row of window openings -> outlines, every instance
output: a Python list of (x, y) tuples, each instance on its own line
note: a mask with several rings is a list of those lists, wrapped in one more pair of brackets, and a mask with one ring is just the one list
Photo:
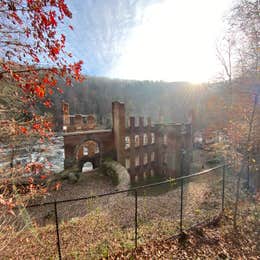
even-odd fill
[[(83, 147), (83, 155), (85, 156), (89, 154), (89, 150), (88, 147)], [(95, 148), (95, 154), (97, 154), (101, 151), (99, 151), (99, 147), (97, 145)]]
[[(140, 137), (139, 135), (135, 135), (134, 140), (134, 145), (135, 147), (139, 147), (140, 145)], [(130, 147), (130, 138), (131, 137), (127, 136), (125, 138), (125, 149), (131, 148)], [(147, 145), (148, 143), (148, 136), (147, 134), (143, 134), (143, 145)], [(153, 133), (151, 133), (151, 143), (154, 144), (155, 142), (155, 134)]]
[[(139, 147), (140, 145), (140, 137), (139, 135), (135, 135), (134, 144), (135, 147)], [(130, 147), (130, 138), (131, 137), (127, 136), (125, 138), (125, 149), (131, 148)], [(148, 135), (145, 133), (143, 136), (143, 145), (147, 145), (148, 143)], [(155, 134), (153, 133), (151, 133), (151, 144), (154, 144), (155, 142)], [(167, 144), (167, 135), (164, 135), (163, 140), (163, 142), (166, 146)]]
[[(92, 123), (96, 121), (94, 120), (96, 120), (94, 116), (91, 115), (87, 116), (83, 116), (85, 115), (81, 116), (82, 122), (84, 124)], [(70, 125), (74, 125), (76, 123), (76, 119), (74, 115), (70, 115), (69, 118), (69, 123)]]
[[(150, 121), (149, 123), (149, 118), (144, 118), (143, 122), (143, 126), (145, 127), (149, 126), (149, 125), (153, 127), (155, 125)], [(131, 121), (130, 116), (126, 121), (126, 127), (130, 128), (131, 126)], [(139, 120), (134, 120), (133, 125), (135, 127), (139, 127), (140, 125), (141, 127), (140, 122)]]
[[(135, 157), (135, 167), (138, 166), (140, 166), (140, 156), (138, 155), (136, 156)], [(148, 154), (146, 153), (144, 153), (143, 160), (143, 165), (146, 165), (148, 162)], [(131, 159), (127, 158), (125, 160), (125, 166), (128, 170), (130, 167), (130, 160)], [(153, 151), (151, 154), (151, 162), (155, 161), (155, 154)]]

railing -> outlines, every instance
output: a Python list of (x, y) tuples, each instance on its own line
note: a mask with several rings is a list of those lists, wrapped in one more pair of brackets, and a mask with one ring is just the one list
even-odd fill
[[(225, 205), (225, 181), (226, 163), (197, 173), (186, 176), (183, 176), (176, 179), (171, 179), (167, 180), (146, 185), (140, 186), (134, 188), (117, 191), (89, 196), (85, 197), (81, 197), (73, 199), (60, 200), (38, 204), (30, 205), (26, 208), (32, 208), (49, 205), (53, 205), (54, 209), (55, 217), (56, 230), (57, 248), (59, 259), (62, 259), (62, 252), (60, 234), (59, 221), (57, 205), (62, 203), (66, 203), (85, 200), (91, 200), (103, 197), (106, 197), (118, 194), (127, 193), (134, 193), (134, 219), (133, 221), (135, 226), (134, 229), (134, 244), (136, 248), (138, 245), (138, 233), (139, 229), (138, 220), (138, 193), (145, 189), (173, 183), (180, 185), (180, 205), (179, 234), (183, 233), (185, 229), (183, 225), (184, 216), (183, 212), (184, 208), (183, 206), (184, 200), (184, 191), (185, 183), (189, 181), (193, 178), (201, 176), (210, 174), (217, 171), (217, 173), (217, 174), (222, 173), (221, 176), (222, 187), (221, 188), (221, 212), (223, 212)], [(217, 170), (222, 170), (223, 170), (218, 172)]]

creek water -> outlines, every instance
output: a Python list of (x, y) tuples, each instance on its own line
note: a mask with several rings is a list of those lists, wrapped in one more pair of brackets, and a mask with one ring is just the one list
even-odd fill
[(62, 136), (56, 136), (51, 139), (51, 141), (47, 143), (37, 143), (33, 145), (24, 144), (17, 148), (13, 151), (9, 148), (5, 146), (0, 147), (0, 170), (10, 166), (11, 159), (13, 154), (13, 165), (19, 164), (24, 165), (30, 162), (38, 162), (45, 163), (46, 167), (50, 170), (54, 172), (61, 172), (64, 168), (64, 145)]

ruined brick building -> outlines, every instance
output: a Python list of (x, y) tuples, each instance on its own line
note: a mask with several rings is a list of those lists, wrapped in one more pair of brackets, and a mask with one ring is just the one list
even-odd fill
[(63, 118), (64, 144), (65, 155), (64, 168), (76, 166), (81, 170), (85, 162), (91, 162), (95, 168), (99, 167), (103, 160), (110, 158), (115, 160), (125, 166), (130, 175), (131, 182), (144, 179), (149, 176), (160, 175), (175, 177), (180, 176), (181, 159), (181, 155), (184, 161), (184, 170), (188, 171), (191, 157), (192, 141), (192, 131), (191, 124), (157, 124), (153, 125), (149, 117), (146, 121), (142, 116), (137, 120), (134, 116), (126, 120), (125, 111), (125, 107), (123, 103), (117, 102), (112, 102), (112, 114), (113, 124), (112, 129), (103, 129), (97, 126), (93, 115), (70, 115), (69, 110), (69, 104), (63, 102), (62, 106)]

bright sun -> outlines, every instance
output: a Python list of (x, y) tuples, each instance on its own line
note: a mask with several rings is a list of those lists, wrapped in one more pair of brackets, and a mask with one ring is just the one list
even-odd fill
[[(144, 17), (143, 23), (134, 28), (128, 39), (122, 52), (123, 54), (117, 65), (110, 73), (110, 76), (122, 78), (135, 79), (163, 80), (168, 81), (188, 81), (194, 83), (205, 82), (215, 74), (217, 70), (217, 63), (215, 53), (215, 40), (220, 30), (221, 18), (223, 11), (221, 4), (206, 0), (190, 1), (187, 6), (187, 1), (181, 1), (165, 0), (146, 9)], [(204, 12), (205, 8), (208, 12)]]

